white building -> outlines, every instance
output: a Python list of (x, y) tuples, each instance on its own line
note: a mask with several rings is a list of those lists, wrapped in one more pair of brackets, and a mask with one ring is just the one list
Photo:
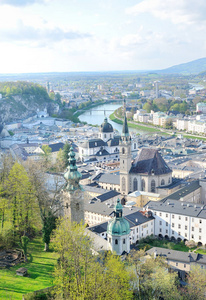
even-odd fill
[(202, 102), (200, 102), (196, 104), (196, 112), (206, 113), (206, 103)]
[(197, 204), (193, 203), (185, 202), (174, 200), (167, 199), (164, 201), (157, 202), (151, 201), (145, 206), (145, 210), (150, 210), (155, 218), (155, 222), (154, 231), (155, 236), (169, 238), (173, 240), (193, 240), (200, 245), (206, 245), (206, 205)]
[(188, 130), (188, 126), (189, 120), (187, 119), (177, 119), (176, 122), (176, 126), (177, 130), (181, 130), (179, 131), (183, 130), (181, 131), (186, 130), (187, 131)]

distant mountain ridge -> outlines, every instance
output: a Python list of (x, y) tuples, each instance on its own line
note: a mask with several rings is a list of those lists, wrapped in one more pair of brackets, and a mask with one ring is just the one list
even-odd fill
[(171, 74), (181, 74), (185, 75), (196, 74), (206, 71), (206, 57), (204, 58), (203, 58), (188, 62), (177, 65), (161, 70), (157, 71), (158, 73)]

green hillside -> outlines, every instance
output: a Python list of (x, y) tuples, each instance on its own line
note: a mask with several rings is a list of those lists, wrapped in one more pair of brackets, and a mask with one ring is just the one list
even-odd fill
[(206, 70), (206, 58), (202, 58), (190, 62), (177, 65), (158, 71), (158, 73), (171, 74), (185, 74), (183, 75), (197, 74), (201, 72), (205, 72)]

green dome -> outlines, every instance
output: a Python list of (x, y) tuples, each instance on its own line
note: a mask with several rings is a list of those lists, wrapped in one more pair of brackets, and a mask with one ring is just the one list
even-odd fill
[(130, 233), (130, 227), (129, 223), (122, 215), (123, 206), (121, 204), (119, 198), (115, 207), (115, 217), (111, 220), (108, 223), (107, 229), (107, 233), (111, 235), (126, 235)]
[(126, 219), (122, 218), (118, 220), (116, 218), (110, 221), (109, 221), (107, 229), (107, 234), (114, 235), (118, 235), (118, 236), (122, 235), (126, 235), (130, 233), (130, 227), (129, 223)]
[(109, 123), (108, 122), (107, 117), (106, 119), (105, 117), (104, 122), (100, 127), (100, 132), (107, 133), (113, 132), (113, 128), (111, 124)]

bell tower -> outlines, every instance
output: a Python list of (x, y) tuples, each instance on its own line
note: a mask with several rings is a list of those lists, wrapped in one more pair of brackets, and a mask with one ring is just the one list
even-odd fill
[(119, 143), (120, 149), (119, 155), (120, 159), (120, 191), (122, 195), (127, 195), (129, 192), (129, 172), (131, 168), (131, 136), (130, 136), (128, 128), (126, 115), (125, 114), (122, 132), (120, 140), (120, 145)]
[(66, 171), (64, 175), (64, 177), (66, 180), (66, 184), (63, 190), (64, 215), (68, 218), (70, 218), (71, 222), (81, 223), (79, 222), (83, 221), (84, 223), (84, 204), (82, 188), (79, 182), (82, 176), (80, 172), (77, 169), (76, 163), (75, 154), (72, 147), (70, 148), (69, 157), (69, 164)]

